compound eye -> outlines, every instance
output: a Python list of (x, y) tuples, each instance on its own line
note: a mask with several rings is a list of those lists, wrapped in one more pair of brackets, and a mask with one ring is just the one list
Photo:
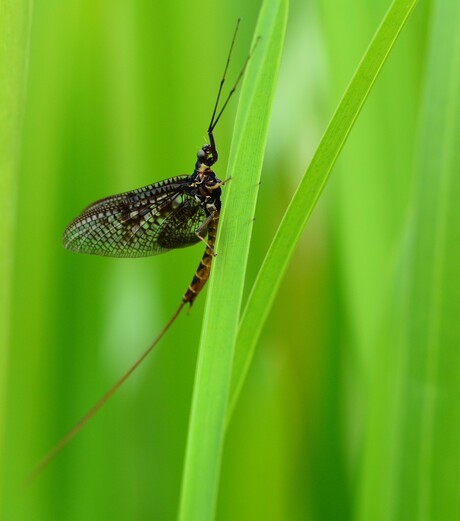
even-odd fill
[(197, 152), (197, 158), (202, 161), (206, 159), (206, 152), (202, 149)]

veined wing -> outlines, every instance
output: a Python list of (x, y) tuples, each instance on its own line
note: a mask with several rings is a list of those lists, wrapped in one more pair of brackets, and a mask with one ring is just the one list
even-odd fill
[(190, 176), (186, 175), (181, 175), (170, 178), (136, 189), (103, 198), (96, 201), (87, 206), (80, 214), (80, 216), (94, 209), (100, 210), (106, 207), (113, 207), (120, 203), (124, 203), (133, 205), (154, 199), (159, 200), (162, 195), (170, 194), (181, 190)]
[[(188, 195), (184, 189), (190, 176), (177, 176), (142, 188), (108, 197), (95, 202), (84, 209), (82, 213), (68, 225), (63, 236), (64, 247), (75, 252), (116, 257), (138, 257), (154, 255), (176, 248), (191, 245), (199, 240), (195, 234), (195, 230), (204, 219), (204, 211), (198, 202)], [(191, 221), (174, 230), (168, 223), (176, 222)]]

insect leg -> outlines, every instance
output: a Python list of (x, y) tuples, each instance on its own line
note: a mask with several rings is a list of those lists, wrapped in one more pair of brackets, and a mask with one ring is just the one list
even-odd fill
[(195, 232), (196, 236), (206, 245), (206, 247), (212, 251), (212, 255), (214, 256), (218, 255), (214, 252), (214, 248), (206, 241), (205, 237), (201, 234), (208, 226), (210, 222), (214, 219), (215, 213), (211, 213), (203, 222), (197, 229)]

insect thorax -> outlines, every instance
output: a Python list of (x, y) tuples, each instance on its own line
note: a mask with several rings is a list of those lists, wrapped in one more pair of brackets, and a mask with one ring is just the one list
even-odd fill
[(202, 205), (207, 215), (213, 214), (220, 211), (221, 204), (220, 199), (222, 182), (210, 168), (217, 160), (217, 152), (213, 156), (213, 148), (209, 145), (203, 145), (202, 149), (197, 152), (197, 161), (195, 165), (195, 170), (190, 178), (189, 191), (190, 195), (198, 202)]
[(189, 190), (190, 195), (203, 206), (208, 215), (220, 211), (221, 205), (220, 199), (222, 182), (209, 167), (202, 162), (192, 175)]

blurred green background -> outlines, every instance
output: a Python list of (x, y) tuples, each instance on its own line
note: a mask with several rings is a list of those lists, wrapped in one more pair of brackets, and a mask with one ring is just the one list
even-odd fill
[[(243, 18), (228, 81), (234, 78), (248, 51), (259, 7), (259, 2), (175, 2), (67, 0), (5, 2), (1, 14), (5, 29), (15, 53), (1, 52), (10, 78), (1, 84), (10, 108), (1, 111), (3, 168), (2, 204), (5, 238), (2, 245), (2, 323), (0, 519), (9, 520), (172, 520), (176, 518), (194, 373), (205, 294), (201, 295), (189, 316), (181, 316), (153, 354), (96, 417), (25, 491), (17, 486), (31, 468), (114, 381), (155, 336), (179, 302), (203, 251), (199, 246), (148, 259), (110, 259), (71, 254), (62, 248), (60, 238), (65, 227), (90, 201), (193, 170), (197, 150), (207, 141), (206, 131), (236, 18)], [(411, 218), (420, 221), (417, 175), (426, 170), (430, 96), (442, 100), (442, 87), (430, 84), (430, 62), (451, 67), (436, 59), (430, 34), (444, 6), (452, 24), (460, 19), (453, 2), (420, 2), (398, 41), (338, 161), (331, 180), (303, 236), (273, 308), (226, 439), (217, 513), (217, 520), (451, 519), (458, 519), (455, 504), (436, 519), (436, 501), (407, 508), (397, 490), (419, 497), (436, 478), (436, 464), (416, 470), (411, 459), (419, 424), (410, 421), (412, 411), (423, 411), (425, 393), (429, 394), (431, 413), (450, 434), (453, 461), (457, 456), (458, 414), (449, 414), (458, 383), (459, 330), (453, 325), (443, 342), (435, 342), (428, 379), (423, 371), (406, 378), (412, 351), (420, 346), (401, 337), (397, 320), (410, 320), (411, 312), (396, 314), (400, 299), (424, 303), (427, 295), (398, 294), (409, 274), (437, 263), (450, 259), (450, 294), (438, 293), (427, 300), (442, 299), (454, 323), (460, 295), (454, 275), (459, 257), (458, 234), (450, 237), (451, 249), (435, 260), (423, 249), (415, 269), (411, 263), (420, 232), (410, 226)], [(293, 0), (271, 123), (247, 277), (249, 289), (285, 209), (354, 70), (387, 9), (389, 1)], [(224, 179), (236, 105), (235, 99), (215, 130), (219, 152), (218, 175)], [(459, 480), (458, 463), (451, 463), (444, 506)], [(424, 217), (429, 224), (433, 208), (427, 190)], [(447, 415), (435, 417), (439, 392)], [(459, 215), (448, 208), (450, 222), (459, 224)], [(453, 383), (448, 390), (439, 387), (440, 379)], [(435, 348), (450, 348), (445, 360)], [(436, 433), (423, 439), (442, 443)], [(459, 105), (453, 105), (454, 128)]]

